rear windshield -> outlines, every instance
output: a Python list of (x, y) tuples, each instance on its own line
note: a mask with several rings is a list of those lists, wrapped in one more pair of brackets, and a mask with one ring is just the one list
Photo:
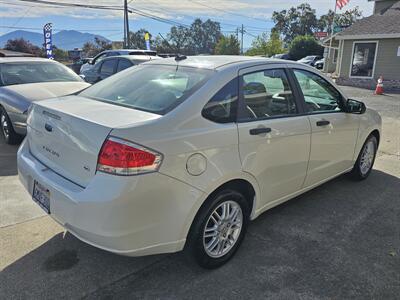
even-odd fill
[(202, 86), (212, 74), (212, 70), (185, 67), (181, 67), (162, 65), (142, 65), (127, 69), (98, 83), (83, 91), (80, 95), (98, 100), (112, 103), (162, 115), (167, 113), (176, 107)]
[(28, 62), (3, 63), (0, 66), (0, 85), (8, 86), (9, 85), (33, 83), (44, 82), (54, 82), (77, 81), (83, 81), (80, 77), (67, 67), (54, 62)]

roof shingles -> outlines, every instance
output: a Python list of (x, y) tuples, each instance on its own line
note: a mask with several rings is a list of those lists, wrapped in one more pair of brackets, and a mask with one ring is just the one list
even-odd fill
[(399, 1), (396, 3), (382, 14), (376, 14), (369, 17), (364, 18), (356, 22), (351, 26), (346, 29), (337, 36), (346, 36), (375, 34), (400, 34), (400, 1)]

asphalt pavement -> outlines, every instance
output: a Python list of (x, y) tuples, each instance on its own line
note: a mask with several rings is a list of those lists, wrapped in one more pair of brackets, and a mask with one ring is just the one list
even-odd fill
[(17, 178), (16, 159), (17, 146), (7, 146), (0, 136), (0, 299), (166, 299), (350, 299), (399, 299), (400, 291), (400, 94), (374, 96), (370, 90), (342, 87), (351, 97), (364, 101), (368, 106), (378, 110), (383, 118), (383, 133), (379, 152), (372, 175), (364, 182), (354, 182), (346, 176), (342, 176), (290, 201), (266, 212), (250, 224), (248, 234), (237, 254), (227, 265), (212, 271), (202, 269), (187, 261), (182, 253), (134, 258), (118, 256), (95, 248), (84, 243), (67, 233), (31, 201), (31, 196), (25, 192)]

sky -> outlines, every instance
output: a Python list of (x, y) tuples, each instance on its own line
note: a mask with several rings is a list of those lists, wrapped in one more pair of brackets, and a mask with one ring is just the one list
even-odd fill
[[(312, 0), (306, 1), (280, 0), (250, 0), (246, 1), (230, 0), (133, 0), (129, 2), (130, 7), (189, 26), (196, 17), (204, 20), (208, 18), (220, 22), (223, 33), (228, 34), (236, 32), (236, 28), (243, 24), (246, 32), (244, 36), (244, 48), (250, 47), (253, 38), (264, 31), (269, 31), (274, 26), (271, 17), (273, 12), (289, 8), (307, 2), (315, 9), (318, 16), (324, 14), (330, 9), (334, 9), (335, 0)], [(49, 22), (53, 23), (54, 32), (61, 30), (76, 30), (99, 34), (111, 40), (123, 40), (123, 15), (122, 11), (99, 10), (82, 8), (56, 7), (17, 0), (0, 0), (0, 35), (19, 29), (40, 32), (44, 24)], [(141, 28), (145, 28), (154, 36), (160, 34), (164, 36), (168, 33), (171, 25), (130, 13), (129, 18), (130, 30), (135, 31)], [(123, 0), (47, 0), (68, 3), (76, 3), (123, 7)], [(373, 3), (366, 0), (350, 0), (350, 2), (343, 10), (359, 6), (363, 13), (363, 17), (372, 14)]]

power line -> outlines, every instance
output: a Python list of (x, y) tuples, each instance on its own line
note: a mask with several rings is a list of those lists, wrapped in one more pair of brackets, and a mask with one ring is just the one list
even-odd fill
[(187, 28), (189, 28), (189, 26), (180, 22), (175, 21), (161, 17), (157, 16), (158, 15), (151, 14), (135, 8), (129, 7), (129, 8), (131, 11), (131, 13), (137, 14), (157, 21), (169, 24), (169, 25), (180, 26)]
[(210, 6), (201, 2), (200, 2), (193, 0), (187, 0), (187, 1), (198, 4), (199, 5), (212, 9), (220, 11), (229, 14), (244, 17), (250, 19), (259, 20), (257, 21), (267, 22), (267, 20), (259, 18), (253, 17), (238, 13), (219, 8), (218, 7)]
[(43, 4), (56, 6), (63, 7), (68, 7), (89, 8), (94, 9), (109, 10), (113, 10), (122, 11), (124, 7), (119, 6), (115, 6), (95, 5), (87, 4), (73, 3), (69, 3), (53, 1), (41, 0), (17, 0), (21, 2), (26, 2), (38, 4)]
[[(28, 13), (32, 8), (33, 7), (28, 7), (24, 14), (19, 18), (18, 18), (16, 22), (15, 21), (11, 27), (16, 26), (22, 19), (26, 17)], [(9, 30), (9, 31), (4, 34), (7, 34), (9, 33), (13, 30)]]
[[(86, 29), (82, 28), (76, 29), (70, 28), (69, 30), (68, 28), (58, 29), (56, 27), (52, 29), (54, 31), (73, 30), (83, 32), (89, 32), (108, 31), (122, 31), (119, 29)], [(17, 29), (39, 30), (43, 30), (43, 28), (41, 27), (31, 27), (13, 26), (6, 26), (0, 25), (0, 28)]]

